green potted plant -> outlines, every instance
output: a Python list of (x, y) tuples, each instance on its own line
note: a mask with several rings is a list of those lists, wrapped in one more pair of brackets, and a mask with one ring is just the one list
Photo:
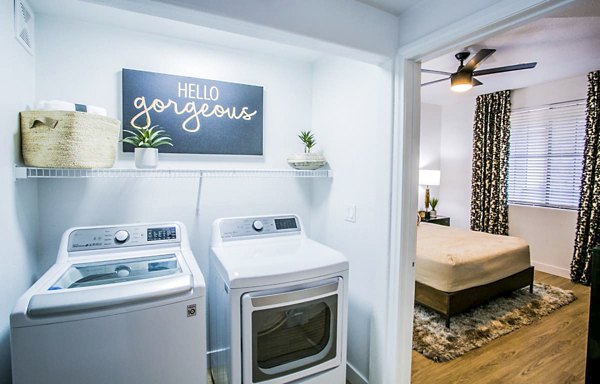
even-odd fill
[(314, 135), (311, 131), (301, 131), (298, 136), (304, 146), (304, 152), (299, 154), (292, 154), (287, 160), (289, 165), (296, 169), (307, 170), (314, 170), (324, 166), (327, 162), (324, 156), (320, 153), (311, 152), (312, 148), (316, 146), (316, 141)]
[(144, 128), (132, 127), (133, 130), (123, 130), (131, 135), (122, 139), (122, 142), (130, 144), (134, 146), (135, 160), (135, 164), (137, 168), (148, 169), (156, 168), (158, 164), (158, 146), (167, 145), (173, 146), (171, 139), (165, 132), (167, 132), (156, 125), (148, 128)]
[(310, 153), (312, 148), (316, 145), (316, 141), (314, 137), (314, 134), (310, 131), (301, 131), (299, 135), (298, 136), (301, 141), (304, 145), (305, 146), (304, 151), (305, 155), (306, 154)]
[(436, 206), (438, 205), (439, 201), (439, 199), (434, 197), (430, 200), (431, 209), (430, 214), (430, 218), (436, 218), (437, 216)]

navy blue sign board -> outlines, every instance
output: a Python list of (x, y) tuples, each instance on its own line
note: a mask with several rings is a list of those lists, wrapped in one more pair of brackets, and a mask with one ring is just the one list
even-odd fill
[[(123, 129), (129, 130), (133, 127), (146, 128), (157, 125), (164, 129), (172, 139), (173, 146), (161, 146), (159, 151), (170, 153), (243, 155), (263, 155), (263, 87), (219, 81), (126, 69), (122, 69), (123, 99)], [(123, 151), (133, 152), (134, 146), (123, 142)], [(124, 132), (124, 137), (130, 136)]]

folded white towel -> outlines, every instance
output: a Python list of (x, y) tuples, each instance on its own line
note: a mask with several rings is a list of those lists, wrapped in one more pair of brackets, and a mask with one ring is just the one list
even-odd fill
[(60, 111), (74, 111), (85, 112), (89, 113), (103, 116), (107, 116), (107, 111), (105, 108), (89, 105), (72, 103), (64, 101), (57, 100), (53, 100), (47, 101), (43, 100), (38, 103), (36, 108), (37, 110)]

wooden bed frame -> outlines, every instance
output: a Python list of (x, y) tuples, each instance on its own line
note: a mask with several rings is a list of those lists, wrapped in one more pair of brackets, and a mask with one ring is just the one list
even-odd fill
[(446, 292), (438, 290), (422, 283), (416, 282), (415, 291), (415, 302), (416, 302), (441, 314), (445, 317), (446, 327), (450, 328), (450, 317), (494, 298), (529, 285), (531, 294), (533, 291), (533, 286), (534, 266), (530, 267), (522, 271), (491, 283), (454, 292)]

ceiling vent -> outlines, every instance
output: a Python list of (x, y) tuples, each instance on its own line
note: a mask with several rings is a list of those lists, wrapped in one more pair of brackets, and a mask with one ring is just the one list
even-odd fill
[(23, 46), (29, 54), (33, 55), (34, 49), (34, 15), (31, 8), (25, 0), (14, 0), (15, 35), (16, 38)]

